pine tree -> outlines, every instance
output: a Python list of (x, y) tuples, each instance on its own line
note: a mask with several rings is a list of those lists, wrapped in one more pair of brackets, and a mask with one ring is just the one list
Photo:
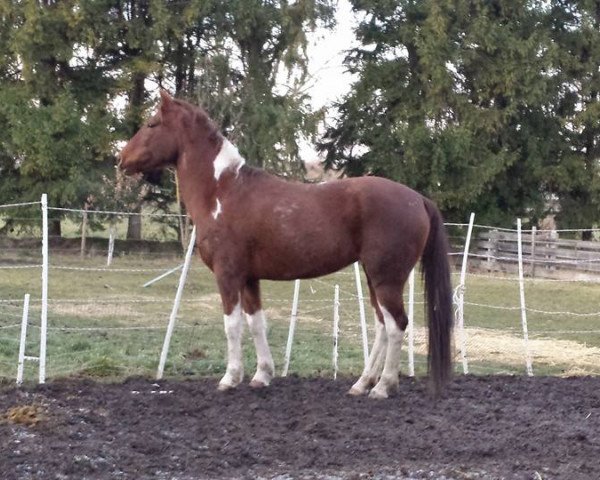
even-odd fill
[(510, 226), (518, 215), (534, 222), (548, 211), (557, 199), (564, 213), (579, 211), (578, 225), (598, 221), (597, 195), (598, 167), (597, 140), (598, 76), (597, 67), (598, 23), (594, 16), (596, 2), (576, 2), (512, 0), (380, 1), (353, 1), (354, 9), (365, 15), (356, 34), (363, 45), (349, 54), (348, 67), (360, 76), (352, 91), (339, 106), (340, 120), (328, 129), (322, 147), (326, 153), (326, 165), (352, 175), (379, 174), (401, 181), (435, 199), (450, 219), (462, 220), (473, 210), (481, 221)]
[[(249, 163), (285, 175), (298, 175), (303, 167), (299, 154), (299, 141), (304, 137), (314, 137), (322, 113), (311, 111), (308, 94), (302, 90), (307, 80), (307, 34), (318, 25), (332, 26), (333, 5), (329, 0), (302, 0), (298, 2), (254, 0), (235, 0), (227, 2), (225, 14), (217, 18), (218, 48), (207, 52), (199, 61), (203, 65), (202, 74), (198, 80), (197, 97), (225, 128)], [(282, 88), (280, 84), (283, 77), (288, 85)]]
[[(96, 183), (98, 167), (110, 157), (110, 118), (106, 111), (100, 73), (93, 68), (82, 42), (81, 18), (74, 0), (59, 2), (49, 0), (42, 2), (14, 2), (3, 11), (3, 18), (9, 18), (12, 24), (3, 23), (4, 47), (13, 75), (5, 71), (2, 79), (3, 85), (0, 104), (0, 117), (7, 123), (8, 131), (4, 140), (3, 153), (13, 159), (11, 170), (24, 200), (39, 200), (41, 193), (48, 193), (51, 204), (60, 207), (81, 205)], [(60, 216), (53, 215), (51, 225), (53, 234), (60, 235)]]

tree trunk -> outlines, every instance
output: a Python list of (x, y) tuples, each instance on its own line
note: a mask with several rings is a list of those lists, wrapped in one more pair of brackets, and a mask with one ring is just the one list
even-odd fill
[[(146, 94), (145, 85), (146, 74), (143, 72), (135, 72), (133, 75), (133, 84), (129, 94), (129, 110), (127, 113), (129, 135), (133, 135), (139, 129), (142, 124), (142, 118), (145, 98)], [(141, 240), (142, 236), (142, 224), (140, 215), (130, 215), (128, 219), (128, 225), (126, 238), (129, 240)], [(141, 213), (141, 206), (139, 206), (133, 211), (136, 213)]]
[[(139, 215), (130, 215), (128, 221), (128, 225), (126, 238), (129, 240), (142, 240), (142, 217)], [(136, 212), (140, 212), (142, 208), (138, 208)]]
[(60, 218), (49, 218), (48, 225), (48, 235), (52, 237), (61, 237), (62, 235), (61, 222)]

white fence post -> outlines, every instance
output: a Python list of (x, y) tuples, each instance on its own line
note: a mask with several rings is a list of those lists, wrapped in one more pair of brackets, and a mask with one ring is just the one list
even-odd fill
[(365, 310), (363, 293), (361, 279), (360, 274), (359, 263), (355, 261), (354, 265), (355, 279), (357, 291), (359, 306), (359, 311), (361, 328), (363, 348), (364, 365), (367, 366), (368, 362), (369, 353), (368, 348), (368, 343), (367, 328)]
[(42, 285), (40, 337), (39, 364), (39, 384), (45, 383), (46, 373), (46, 356), (47, 334), (48, 298), (48, 261), (49, 251), (48, 228), (48, 201), (47, 194), (43, 193), (41, 197), (42, 217)]
[(194, 226), (191, 233), (183, 267), (180, 277), (178, 286), (165, 337), (161, 354), (156, 378), (161, 379), (163, 375), (171, 339), (178, 311), (182, 296), (185, 283), (191, 262), (195, 244), (196, 236), (196, 226)]
[(109, 240), (108, 245), (107, 262), (106, 266), (110, 266), (112, 262), (114, 252), (115, 234), (115, 229), (113, 224), (109, 228)]
[(339, 309), (340, 305), (339, 296), (339, 287), (336, 283), (334, 293), (334, 307), (333, 330), (333, 361), (334, 375), (333, 374), (334, 381), (337, 377), (338, 365), (338, 346), (339, 324)]
[(88, 225), (88, 203), (86, 202), (84, 206), (82, 217), (81, 236), (81, 240), (80, 255), (82, 259), (85, 257), (86, 245)]
[(411, 378), (415, 376), (414, 347), (414, 301), (415, 271), (414, 267), (409, 276), (408, 285), (409, 283), (408, 308), (408, 374)]
[(29, 304), (30, 296), (29, 294), (25, 294), (24, 298), (22, 320), (20, 336), (20, 341), (18, 359), (18, 365), (16, 382), (19, 386), (23, 381), (25, 355), (26, 339), (28, 319)]
[(519, 217), (517, 220), (518, 248), (518, 263), (519, 285), (520, 296), (521, 316), (525, 354), (526, 360), (526, 369), (529, 376), (533, 376), (532, 361), (529, 349), (528, 340), (528, 334), (526, 310), (525, 299), (524, 284), (523, 265), (522, 244), (521, 221)]
[(535, 276), (535, 262), (536, 252), (535, 254), (536, 246), (536, 234), (537, 230), (536, 226), (532, 226), (531, 239), (531, 264), (530, 273), (532, 278), (536, 277)]
[(457, 314), (458, 332), (460, 340), (460, 345), (461, 357), (463, 368), (463, 374), (469, 374), (466, 350), (466, 333), (464, 327), (464, 303), (466, 274), (469, 252), (470, 244), (474, 222), (475, 214), (472, 212), (470, 216), (468, 228), (465, 242), (462, 262), (460, 276), (460, 282), (457, 288)]
[(294, 284), (294, 288), (293, 299), (290, 323), (287, 342), (285, 355), (284, 366), (282, 373), (282, 377), (286, 377), (288, 372), (291, 356), (291, 352), (297, 318), (300, 284), (300, 280), (296, 279)]

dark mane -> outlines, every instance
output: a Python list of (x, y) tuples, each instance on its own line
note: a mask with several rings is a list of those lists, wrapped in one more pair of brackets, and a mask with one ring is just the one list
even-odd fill
[(243, 172), (244, 176), (254, 178), (269, 176), (269, 175), (265, 170), (244, 164), (241, 169), (241, 172)]
[(215, 144), (220, 143), (224, 138), (219, 128), (213, 121), (202, 107), (193, 105), (183, 100), (175, 99), (174, 100), (176, 104), (191, 113), (192, 117), (203, 130), (207, 132), (206, 134), (209, 141)]

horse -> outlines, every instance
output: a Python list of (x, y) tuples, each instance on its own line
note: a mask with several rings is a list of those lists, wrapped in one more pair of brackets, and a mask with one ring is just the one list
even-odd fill
[(261, 302), (260, 279), (285, 280), (314, 278), (337, 271), (357, 261), (361, 263), (366, 276), (371, 302), (378, 321), (372, 350), (361, 375), (348, 392), (353, 395), (369, 394), (371, 398), (388, 398), (399, 386), (400, 353), (403, 338), (408, 322), (402, 296), (404, 286), (412, 269), (421, 257), (426, 296), (428, 324), (428, 368), (433, 391), (439, 393), (451, 377), (452, 294), (448, 258), (448, 242), (441, 214), (433, 202), (405, 185), (374, 176), (338, 179), (318, 184), (289, 181), (247, 165), (235, 146), (223, 136), (204, 110), (161, 91), (158, 111), (141, 127), (120, 152), (119, 164), (126, 174), (147, 174), (175, 167), (182, 201), (198, 232), (195, 246), (201, 259), (214, 274), (222, 302), (227, 349), (227, 370), (218, 385), (219, 391), (238, 387), (244, 376), (241, 342), (245, 316), (256, 348), (257, 368), (249, 386), (257, 388), (269, 386), (274, 374), (274, 364), (266, 336), (266, 321)]

